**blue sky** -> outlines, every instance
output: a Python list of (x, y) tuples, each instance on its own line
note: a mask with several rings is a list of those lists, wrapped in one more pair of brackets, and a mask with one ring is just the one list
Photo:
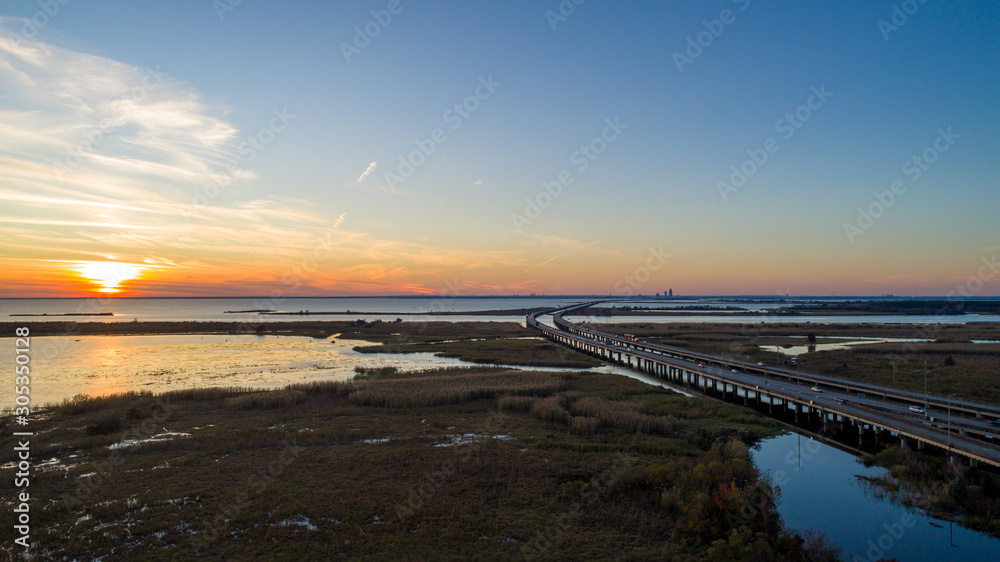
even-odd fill
[[(10, 294), (75, 293), (65, 275), (92, 261), (146, 265), (146, 275), (129, 286), (137, 294), (259, 294), (275, 288), (298, 294), (377, 294), (439, 291), (449, 281), (468, 293), (612, 293), (659, 248), (671, 256), (629, 291), (737, 294), (946, 294), (978, 275), (981, 296), (1000, 294), (1000, 272), (980, 271), (1000, 251), (998, 170), (1000, 5), (974, 2), (678, 2), (425, 2), (413, 0), (340, 3), (246, 0), (219, 16), (218, 2), (69, 2), (47, 19), (33, 2), (3, 8), (0, 32), (9, 42), (0, 52), (1, 103), (9, 141), (0, 146), (0, 192), (6, 200), (0, 232)], [(434, 149), (402, 182), (390, 177), (417, 147), (417, 139)], [(136, 100), (121, 103), (147, 74), (157, 67), (165, 78)], [(102, 135), (57, 174), (50, 173), (97, 126)], [(928, 150), (935, 160), (915, 182), (903, 164)], [(886, 191), (898, 179), (905, 188), (882, 213), (874, 191)], [(572, 179), (552, 201), (541, 188), (565, 170)], [(366, 25), (377, 34), (345, 60), (344, 49)], [(797, 111), (809, 117), (787, 139), (778, 122)], [(217, 197), (204, 198), (205, 184), (220, 176), (233, 178)], [(736, 191), (728, 191), (733, 166), (754, 171)], [(603, 149), (583, 170), (578, 149), (588, 144)], [(815, 87), (833, 95), (803, 112)], [(771, 139), (765, 164), (746, 163)], [(395, 8), (388, 24), (373, 23), (373, 13)], [(547, 204), (533, 218), (526, 199)], [(475, 107), (458, 120), (455, 103)], [(336, 246), (317, 258), (323, 239)], [(866, 223), (858, 207), (880, 215)], [(306, 273), (287, 274), (312, 258)], [(624, 125), (609, 135), (607, 120)], [(677, 54), (689, 57), (679, 72)]]

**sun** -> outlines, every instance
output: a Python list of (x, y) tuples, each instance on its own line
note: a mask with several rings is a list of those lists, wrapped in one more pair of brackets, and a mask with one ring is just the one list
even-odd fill
[(73, 268), (79, 276), (97, 285), (97, 292), (106, 293), (118, 293), (122, 291), (121, 284), (125, 282), (139, 278), (150, 266), (127, 263), (109, 262), (80, 262)]

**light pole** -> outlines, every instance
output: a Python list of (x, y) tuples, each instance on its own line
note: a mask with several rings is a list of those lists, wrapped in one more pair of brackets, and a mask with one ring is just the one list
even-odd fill
[(925, 405), (925, 413), (928, 407), (927, 388), (927, 363), (925, 359), (924, 364), (924, 383)]
[[(928, 404), (927, 383), (927, 375), (928, 371), (927, 368), (926, 361), (924, 361), (924, 368), (923, 372), (924, 378), (924, 387), (925, 409), (924, 407), (925, 413), (925, 417), (927, 417)], [(919, 373), (919, 370), (914, 370), (914, 373)]]
[(948, 447), (950, 452), (951, 446), (951, 411), (950, 407), (951, 403), (951, 398), (957, 394), (953, 393), (948, 395)]

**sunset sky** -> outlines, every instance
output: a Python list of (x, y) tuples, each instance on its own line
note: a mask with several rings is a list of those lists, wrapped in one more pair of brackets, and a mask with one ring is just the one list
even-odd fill
[(222, 0), (65, 2), (5, 2), (0, 26), (0, 297), (78, 296), (265, 295), (277, 289), (288, 296), (434, 294), (453, 286), (464, 295), (653, 293), (672, 288), (676, 294), (941, 295), (970, 285), (978, 296), (1000, 295), (1000, 22), (1000, 4), (988, 2), (729, 0), (671, 2), (366, 0), (361, 2)]

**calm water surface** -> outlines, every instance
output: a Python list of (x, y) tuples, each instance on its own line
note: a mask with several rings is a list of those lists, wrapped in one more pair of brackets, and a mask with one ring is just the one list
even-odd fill
[(766, 441), (753, 454), (756, 465), (769, 473), (781, 490), (781, 502), (777, 509), (788, 527), (801, 531), (812, 529), (821, 531), (841, 549), (845, 560), (897, 559), (903, 561), (1000, 560), (1000, 540), (958, 525), (929, 517), (920, 511), (907, 508), (891, 500), (874, 496), (857, 477), (883, 474), (886, 470), (875, 467), (866, 468), (851, 454), (792, 432)]
[[(31, 339), (31, 395), (33, 404), (57, 403), (80, 394), (95, 396), (142, 390), (156, 392), (214, 386), (239, 386), (265, 389), (306, 382), (350, 379), (356, 374), (355, 367), (375, 368), (391, 366), (404, 370), (412, 370), (477, 365), (456, 358), (438, 357), (434, 353), (368, 354), (353, 351), (354, 346), (375, 345), (371, 342), (335, 338), (321, 339), (297, 336), (215, 335), (138, 335), (134, 336), (57, 336), (35, 337)], [(652, 384), (669, 387), (644, 375), (620, 367), (604, 365), (588, 371), (621, 374)], [(12, 387), (0, 387), (0, 404), (12, 406), (14, 397)], [(0, 356), (0, 370), (14, 372), (14, 353)], [(496, 365), (517, 369), (551, 371), (582, 370), (576, 369)]]
[[(0, 299), (0, 321), (76, 320), (113, 321), (267, 321), (272, 322), (306, 320), (356, 320), (393, 319), (392, 314), (407, 313), (403, 320), (424, 320), (421, 315), (436, 312), (469, 312), (469, 315), (426, 316), (428, 320), (447, 321), (524, 321), (523, 316), (481, 316), (474, 312), (560, 306), (581, 302), (574, 298), (445, 298), (402, 298), (378, 297), (374, 298), (290, 298), (274, 301), (264, 298), (116, 298), (90, 299)], [(293, 315), (263, 315), (256, 313), (226, 313), (246, 310), (271, 310), (285, 312), (341, 312), (346, 314), (305, 316)], [(110, 312), (115, 316), (93, 316), (89, 318), (76, 316), (47, 318), (11, 316), (17, 314), (43, 314), (54, 315), (72, 313), (98, 314)]]
[[(274, 301), (266, 298), (106, 298), (84, 299), (0, 299), (0, 321), (34, 320), (163, 321), (243, 321), (247, 322), (313, 320), (393, 320), (394, 314), (409, 313), (401, 317), (409, 321), (524, 321), (520, 315), (485, 316), (475, 312), (564, 306), (595, 297), (439, 297), (369, 297), (286, 298)], [(976, 321), (1000, 322), (1000, 315), (925, 316), (887, 315), (847, 316), (775, 316), (763, 315), (735, 316), (731, 313), (721, 313), (704, 316), (661, 317), (653, 316), (574, 316), (579, 320), (598, 323), (648, 322), (831, 323), (855, 322), (882, 323), (962, 323)], [(693, 305), (718, 307), (739, 306), (759, 311), (783, 307), (791, 303), (728, 301), (724, 299), (622, 302), (613, 304), (664, 308)], [(304, 316), (294, 315), (261, 315), (257, 313), (229, 313), (225, 312), (260, 309), (287, 312), (339, 312), (345, 314)], [(53, 316), (68, 313), (95, 314), (111, 312), (115, 316)], [(11, 316), (17, 314), (49, 314), (50, 318)], [(469, 313), (458, 315), (427, 315), (432, 312)]]
[[(277, 388), (288, 384), (325, 380), (345, 380), (354, 376), (356, 367), (393, 366), (407, 370), (471, 365), (458, 359), (438, 357), (431, 353), (396, 354), (363, 354), (352, 350), (357, 345), (372, 345), (364, 341), (285, 336), (228, 335), (150, 335), (146, 336), (57, 336), (32, 338), (31, 371), (31, 395), (34, 404), (54, 403), (81, 394), (97, 396), (130, 391), (146, 390), (156, 392), (210, 386), (246, 386), (260, 388)], [(0, 366), (6, 373), (14, 370), (14, 354), (9, 353), (0, 358)], [(2, 388), (2, 404), (13, 404), (13, 390)]]

